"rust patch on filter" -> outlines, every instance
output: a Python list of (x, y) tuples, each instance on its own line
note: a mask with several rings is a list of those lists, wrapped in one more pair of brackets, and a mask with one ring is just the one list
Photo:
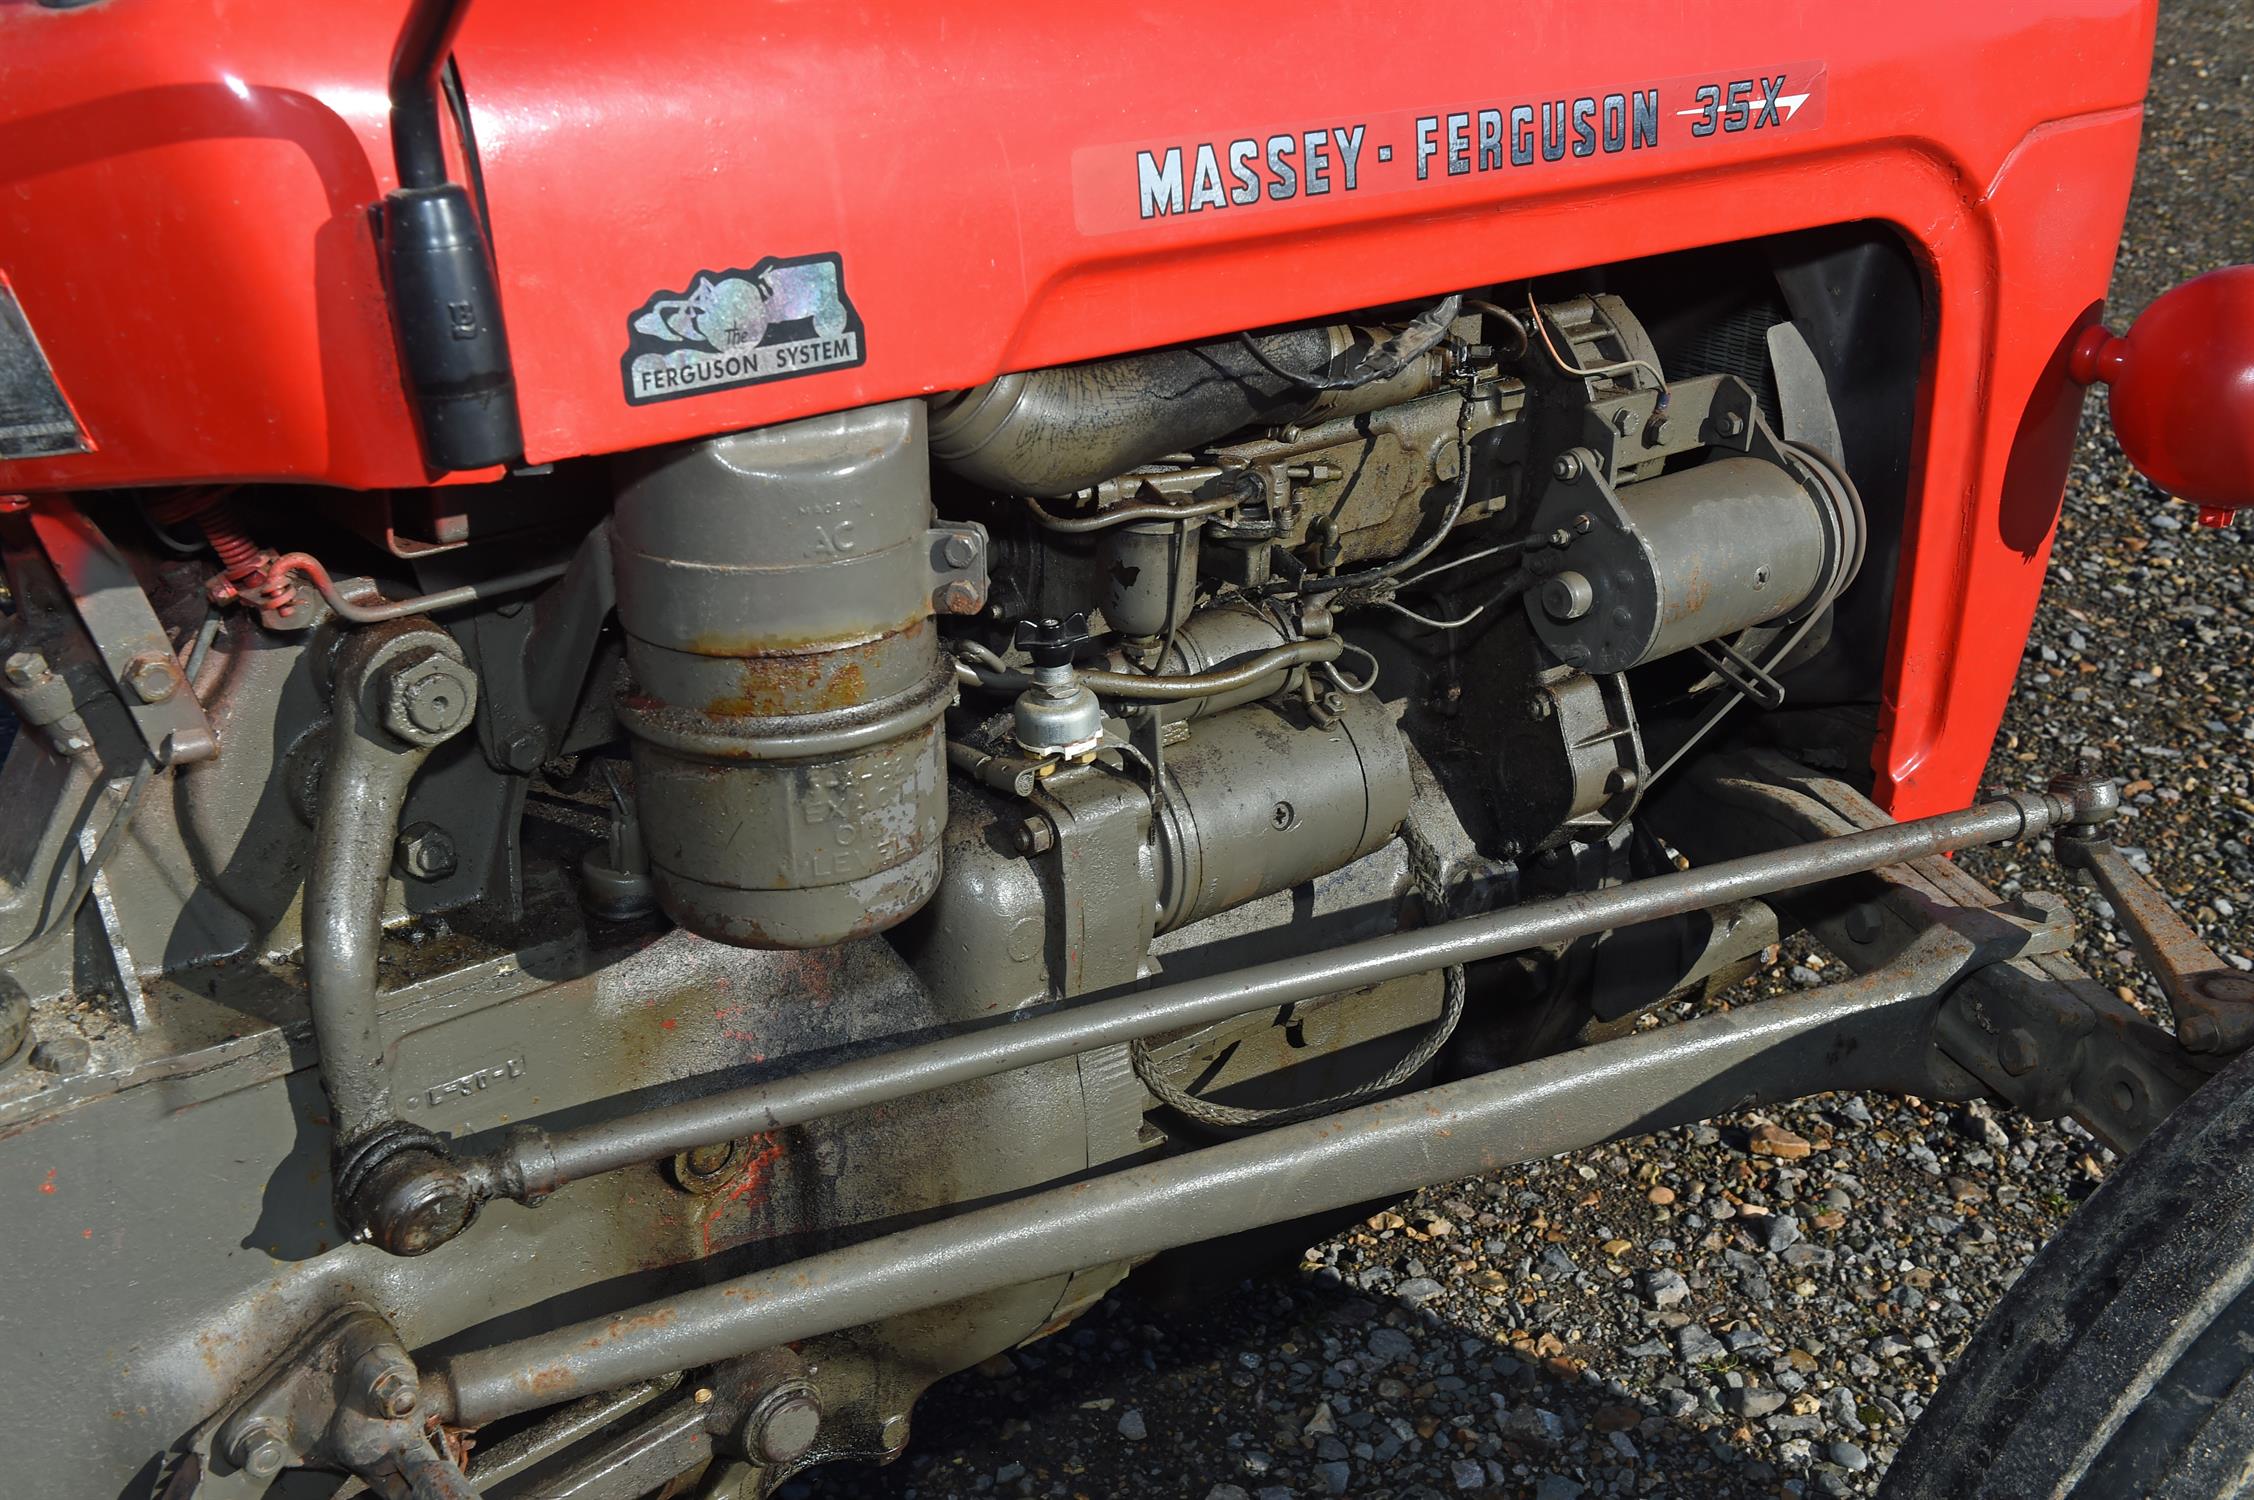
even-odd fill
[(890, 646), (892, 638), (883, 637), (869, 643), (817, 654), (777, 656), (746, 656), (739, 661), (736, 691), (708, 702), (705, 711), (718, 717), (761, 718), (830, 711), (860, 706), (868, 696), (865, 666)]

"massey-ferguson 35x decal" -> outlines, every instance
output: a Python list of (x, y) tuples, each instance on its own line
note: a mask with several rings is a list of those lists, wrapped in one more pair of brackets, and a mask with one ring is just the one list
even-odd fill
[(841, 257), (829, 253), (787, 258), (763, 258), (752, 269), (698, 272), (685, 292), (659, 292), (628, 316), (628, 346), (621, 364), (626, 401), (638, 405), (860, 365), (867, 358), (862, 322), (845, 293)]
[(1481, 173), (1565, 168), (1577, 160), (1716, 143), (1741, 135), (1812, 129), (1823, 120), (1825, 69), (1821, 63), (1799, 63), (1735, 74), (1701, 74), (1573, 95), (1499, 100), (1426, 111), (1398, 110), (1356, 120), (1320, 119), (1297, 128), (1084, 148), (1074, 156), (1076, 218), (1082, 233), (1108, 233), (1211, 212), (1261, 210), (1334, 193), (1369, 194), (1405, 190)]

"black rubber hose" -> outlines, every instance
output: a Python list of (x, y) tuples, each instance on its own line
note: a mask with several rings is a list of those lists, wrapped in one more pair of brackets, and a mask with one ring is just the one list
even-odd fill
[(433, 188), (447, 181), (439, 112), (440, 74), (469, 6), (469, 0), (415, 0), (400, 31), (391, 61), (388, 84), (391, 107), (390, 123), (395, 163), (401, 187)]

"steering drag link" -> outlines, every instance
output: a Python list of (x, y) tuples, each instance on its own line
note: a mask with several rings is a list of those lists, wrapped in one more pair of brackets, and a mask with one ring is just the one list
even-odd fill
[(1043, 1007), (996, 1025), (557, 1132), (521, 1125), (491, 1152), (457, 1157), (436, 1148), (403, 1153), (347, 1210), (359, 1233), (395, 1254), (422, 1253), (459, 1235), (486, 1201), (503, 1197), (532, 1205), (575, 1180), (1021, 1068), (1288, 1004), (1316, 1002), (1401, 977), (1495, 957), (1856, 874), (1944, 852), (2038, 837), (2056, 828), (2100, 825), (2118, 810), (2110, 786), (2003, 794), (1964, 809), (1587, 892), (1579, 892), (1106, 999)]

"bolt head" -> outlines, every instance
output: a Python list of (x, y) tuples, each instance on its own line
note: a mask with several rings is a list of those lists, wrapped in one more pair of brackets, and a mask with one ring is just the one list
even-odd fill
[(547, 757), (547, 741), (545, 733), (537, 728), (527, 728), (510, 735), (501, 746), (503, 761), (511, 771), (528, 775), (537, 770)]
[(968, 580), (956, 579), (944, 584), (938, 592), (935, 603), (939, 612), (960, 615), (977, 613), (985, 604), (985, 593), (976, 584)]
[(1615, 431), (1622, 436), (1629, 436), (1641, 428), (1643, 419), (1640, 413), (1631, 408), (1622, 408), (1615, 413), (1613, 424)]
[(370, 1383), (368, 1394), (373, 1405), (384, 1416), (395, 1419), (406, 1417), (414, 1410), (419, 1400), (419, 1382), (411, 1370), (394, 1367), (380, 1372)]
[(735, 1155), (734, 1142), (721, 1142), (695, 1147), (684, 1153), (684, 1161), (690, 1170), (700, 1176), (711, 1176), (725, 1170)]
[(17, 651), (7, 656), (4, 663), (0, 663), (0, 673), (10, 685), (19, 689), (28, 689), (41, 680), (48, 672), (48, 664), (42, 655), (35, 651)]
[(271, 1479), (285, 1467), (290, 1453), (279, 1428), (271, 1419), (261, 1419), (248, 1424), (234, 1436), (231, 1455), (238, 1467), (258, 1481)]
[(979, 549), (975, 538), (966, 533), (957, 532), (949, 535), (943, 543), (943, 556), (948, 566), (956, 568), (967, 568), (978, 559)]
[(395, 860), (403, 874), (420, 881), (436, 881), (453, 875), (459, 867), (458, 850), (450, 835), (437, 825), (425, 822), (412, 825), (401, 833), (395, 845)]
[(802, 1455), (813, 1445), (822, 1421), (822, 1411), (813, 1390), (801, 1388), (779, 1394), (762, 1405), (752, 1416), (746, 1446), (768, 1463), (785, 1463)]
[(183, 675), (177, 660), (168, 653), (149, 653), (132, 658), (123, 674), (125, 684), (143, 703), (154, 704), (170, 701), (182, 687)]
[(409, 656), (390, 670), (385, 689), (383, 726), (398, 738), (412, 744), (436, 746), (468, 724), (476, 706), (476, 681), (464, 664), (433, 648)]

